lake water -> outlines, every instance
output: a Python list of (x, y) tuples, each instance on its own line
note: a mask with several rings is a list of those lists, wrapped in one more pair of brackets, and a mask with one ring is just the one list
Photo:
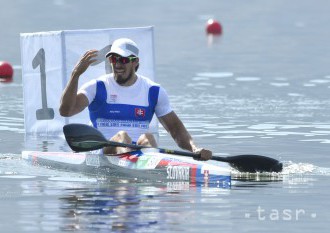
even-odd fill
[[(1, 0), (0, 60), (10, 61), (15, 67), (14, 83), (0, 85), (0, 232), (45, 232), (49, 231), (122, 232), (329, 232), (330, 209), (329, 192), (330, 160), (329, 154), (330, 138), (330, 71), (329, 67), (330, 53), (330, 2), (326, 0), (297, 0), (287, 1), (281, 0), (225, 1), (219, 0), (201, 1), (189, 0), (173, 1), (120, 1), (54, 0), (23, 0), (9, 1)], [(155, 41), (157, 81), (167, 89), (174, 109), (183, 121), (198, 145), (212, 149), (215, 155), (260, 154), (281, 160), (285, 164), (283, 174), (266, 177), (242, 177), (237, 173), (230, 189), (182, 187), (173, 191), (167, 184), (143, 182), (112, 177), (100, 177), (31, 166), (19, 158), (29, 140), (24, 133), (22, 86), (20, 63), (19, 33), (70, 29), (88, 29), (144, 26), (155, 25)], [(223, 35), (219, 37), (208, 37), (205, 33), (206, 20), (212, 17), (220, 21), (223, 27)], [(171, 138), (160, 128), (160, 147), (176, 148)], [(47, 143), (35, 142), (38, 147), (48, 147)]]

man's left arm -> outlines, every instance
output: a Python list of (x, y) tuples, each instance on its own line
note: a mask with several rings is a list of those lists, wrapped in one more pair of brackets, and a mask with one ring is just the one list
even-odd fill
[(170, 133), (172, 137), (180, 148), (199, 154), (201, 154), (201, 160), (207, 160), (212, 158), (212, 152), (209, 150), (201, 148), (198, 148), (195, 144), (190, 134), (187, 130), (182, 122), (179, 118), (174, 111), (171, 112), (163, 116), (158, 118), (160, 122), (166, 130)]

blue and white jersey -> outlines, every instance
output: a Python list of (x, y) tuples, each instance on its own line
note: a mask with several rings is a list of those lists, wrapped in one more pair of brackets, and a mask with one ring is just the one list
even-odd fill
[(99, 129), (103, 133), (105, 137), (110, 138), (118, 132), (118, 131), (123, 130), (129, 134), (133, 141), (137, 141), (137, 140), (141, 134), (148, 132), (150, 123), (155, 112), (157, 117), (161, 117), (171, 112), (172, 110), (170, 106), (168, 96), (165, 90), (158, 84), (145, 77), (138, 75), (137, 81), (131, 86), (120, 86), (114, 79), (113, 74), (107, 74), (95, 80), (91, 80), (85, 84), (79, 89), (78, 93), (82, 93), (89, 99), (89, 109), (90, 119), (94, 127)]

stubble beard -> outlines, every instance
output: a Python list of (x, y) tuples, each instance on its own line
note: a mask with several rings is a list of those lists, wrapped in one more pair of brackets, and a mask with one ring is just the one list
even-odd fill
[(120, 74), (115, 74), (115, 81), (120, 85), (124, 85), (128, 83), (133, 77), (134, 76), (134, 72), (130, 71), (127, 75), (126, 78), (124, 75)]

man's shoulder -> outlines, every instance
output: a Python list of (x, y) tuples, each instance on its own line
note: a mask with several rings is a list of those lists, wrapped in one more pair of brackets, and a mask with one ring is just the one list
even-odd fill
[(106, 74), (99, 76), (96, 80), (96, 81), (100, 81), (107, 82), (112, 79), (113, 79), (113, 74), (112, 73), (110, 74)]
[(140, 75), (138, 75), (138, 76), (142, 82), (148, 85), (149, 86), (160, 86), (160, 84), (159, 84), (147, 77)]

